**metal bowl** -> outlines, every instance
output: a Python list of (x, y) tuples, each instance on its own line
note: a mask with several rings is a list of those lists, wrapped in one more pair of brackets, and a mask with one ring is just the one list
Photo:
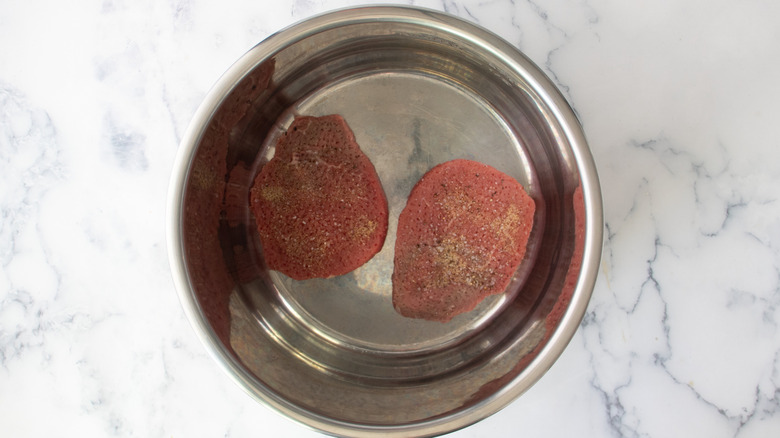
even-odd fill
[[(464, 427), (498, 411), (536, 382), (560, 355), (581, 322), (594, 284), (601, 253), (603, 223), (600, 191), (595, 168), (578, 120), (558, 90), (532, 62), (496, 35), (452, 16), (428, 10), (403, 7), (370, 7), (337, 11), (308, 19), (269, 37), (235, 62), (209, 93), (184, 136), (172, 176), (168, 222), (169, 254), (175, 281), (185, 312), (209, 351), (239, 385), (259, 401), (308, 426), (333, 435), (386, 436), (436, 435)], [(474, 310), (443, 323), (405, 318), (395, 312), (390, 298), (396, 220), (414, 183), (434, 165), (459, 157), (484, 162), (518, 179), (538, 205), (525, 260), (505, 294), (488, 298)], [(390, 210), (389, 234), (381, 252), (355, 272), (330, 279), (295, 281), (267, 268), (249, 207), (248, 191), (256, 171), (273, 156), (274, 140), (298, 114), (313, 115), (340, 114), (347, 120), (364, 152), (372, 159), (386, 192)]]

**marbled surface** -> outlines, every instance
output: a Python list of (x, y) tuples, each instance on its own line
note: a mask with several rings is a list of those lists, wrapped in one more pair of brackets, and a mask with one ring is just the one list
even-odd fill
[[(491, 29), (521, 49), (557, 82), (583, 121), (603, 184), (606, 230), (602, 268), (588, 311), (568, 350), (535, 387), (499, 413), (451, 436), (638, 437), (780, 437), (780, 110), (780, 3), (772, 0), (630, 0), (431, 0), (405, 2), (450, 12)], [(168, 180), (180, 137), (201, 99), (220, 74), (247, 49), (280, 28), (318, 12), (363, 2), (340, 0), (219, 1), (193, 0), (90, 0), (75, 2), (10, 0), (0, 3), (0, 402), (2, 436), (179, 437), (319, 436), (259, 405), (237, 387), (209, 357), (186, 320), (170, 279), (164, 227)]]

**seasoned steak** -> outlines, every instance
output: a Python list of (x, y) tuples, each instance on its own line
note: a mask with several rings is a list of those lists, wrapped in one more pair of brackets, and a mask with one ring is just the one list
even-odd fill
[(409, 317), (445, 322), (457, 315), (471, 310), (487, 296), (504, 292), (523, 259), (533, 222), (535, 207), (534, 201), (516, 180), (490, 166), (473, 161), (459, 159), (440, 164), (426, 173), (414, 187), (400, 216), (395, 247), (393, 280), (393, 305), (400, 314)]
[(277, 270), (294, 279), (327, 278), (345, 274), (361, 266), (373, 257), (382, 247), (386, 236), (388, 223), (388, 208), (386, 198), (374, 166), (360, 148), (345, 120), (339, 114), (320, 117), (301, 116), (295, 118), (288, 130), (278, 139), (274, 156), (259, 172), (250, 191), (250, 200), (267, 265), (271, 269)]

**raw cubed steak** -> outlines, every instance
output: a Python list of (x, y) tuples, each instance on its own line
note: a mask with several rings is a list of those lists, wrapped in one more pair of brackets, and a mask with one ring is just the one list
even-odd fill
[(459, 159), (437, 165), (424, 175), (413, 188), (399, 219), (394, 259), (393, 286), (393, 305), (400, 314), (407, 317), (446, 322), (459, 314), (470, 311), (487, 296), (504, 292), (523, 259), (533, 222), (535, 203), (515, 179), (487, 165), (473, 161)]
[(348, 273), (370, 260), (382, 247), (386, 236), (388, 223), (388, 208), (386, 198), (374, 166), (360, 148), (345, 120), (339, 114), (320, 117), (300, 116), (295, 118), (288, 130), (278, 139), (274, 156), (259, 172), (250, 191), (251, 208), (254, 213), (266, 263), (270, 269), (277, 270), (294, 279), (327, 278)]

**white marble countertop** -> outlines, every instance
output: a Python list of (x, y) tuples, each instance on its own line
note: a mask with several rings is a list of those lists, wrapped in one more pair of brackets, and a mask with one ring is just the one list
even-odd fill
[[(450, 12), (491, 29), (521, 49), (556, 81), (581, 117), (603, 184), (606, 228), (602, 268), (587, 314), (567, 350), (537, 385), (501, 412), (452, 436), (625, 437), (780, 437), (780, 81), (780, 3), (772, 0), (633, 0), (429, 0), (405, 2)], [(320, 436), (260, 405), (242, 392), (212, 361), (185, 318), (172, 284), (166, 251), (164, 220), (169, 176), (182, 132), (207, 90), (235, 59), (275, 30), (316, 13), (363, 2), (345, 0), (213, 1), (36, 0), (0, 2), (0, 407), (2, 436), (177, 437)]]

